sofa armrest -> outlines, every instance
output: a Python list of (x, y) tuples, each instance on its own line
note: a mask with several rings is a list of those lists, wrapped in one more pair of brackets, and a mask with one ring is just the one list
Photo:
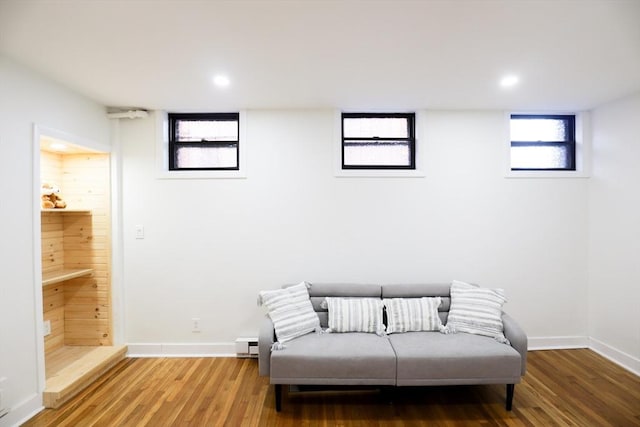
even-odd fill
[(258, 341), (259, 363), (259, 376), (270, 376), (270, 362), (271, 348), (275, 341), (275, 333), (274, 324), (268, 316), (265, 316), (260, 326)]
[(526, 366), (528, 346), (528, 339), (526, 334), (524, 331), (512, 317), (505, 313), (504, 312), (502, 317), (505, 337), (510, 341), (512, 347), (513, 347), (520, 353), (522, 360), (522, 365), (521, 374), (524, 375), (526, 371)]

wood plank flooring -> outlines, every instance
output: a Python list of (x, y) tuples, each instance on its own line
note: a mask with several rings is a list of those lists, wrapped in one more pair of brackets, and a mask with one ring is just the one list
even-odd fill
[(388, 397), (373, 390), (290, 393), (284, 396), (282, 413), (274, 411), (274, 391), (267, 378), (258, 376), (257, 360), (226, 358), (170, 358), (126, 359), (100, 378), (94, 384), (58, 409), (46, 409), (23, 426), (324, 426), (573, 426), (608, 426), (623, 427), (640, 426), (640, 378), (612, 363), (590, 350), (573, 350), (534, 351), (529, 353), (528, 371), (522, 383), (516, 386), (513, 412), (504, 410), (505, 387), (501, 385), (410, 388), (397, 389), (390, 404)]

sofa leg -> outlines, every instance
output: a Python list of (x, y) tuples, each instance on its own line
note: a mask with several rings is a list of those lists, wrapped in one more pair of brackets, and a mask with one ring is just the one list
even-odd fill
[(379, 388), (381, 396), (381, 397), (386, 404), (392, 405), (394, 400), (394, 397), (395, 387), (391, 386), (383, 386)]
[(512, 410), (512, 406), (513, 398), (514, 394), (515, 384), (507, 384), (506, 387), (506, 408), (507, 412)]
[(275, 384), (274, 393), (275, 391), (275, 408), (277, 412), (281, 412), (282, 400), (282, 385), (280, 384)]

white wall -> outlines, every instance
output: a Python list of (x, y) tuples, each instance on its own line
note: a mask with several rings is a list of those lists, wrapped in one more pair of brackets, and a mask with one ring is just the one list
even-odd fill
[[(154, 119), (121, 122), (120, 132), (123, 149), (125, 281), (126, 293), (126, 340), (130, 343), (228, 343), (243, 335), (256, 336), (262, 310), (256, 306), (257, 291), (299, 281), (406, 282), (447, 282), (455, 278), (506, 289), (510, 301), (506, 307), (533, 337), (587, 337), (587, 179), (510, 179), (502, 177), (506, 115), (502, 112), (426, 112), (425, 139), (418, 142), (427, 153), (426, 178), (337, 178), (333, 176), (334, 111), (247, 111), (250, 168), (247, 179), (181, 180), (156, 179), (154, 157), (156, 144)], [(134, 239), (134, 225), (145, 225), (146, 239)], [(202, 333), (191, 333), (191, 317), (199, 317)]]
[(640, 163), (640, 92), (626, 98), (594, 109), (593, 120), (594, 168), (590, 185), (589, 262), (589, 330), (598, 350), (621, 361), (640, 374)]
[(0, 284), (0, 376), (8, 378), (1, 386), (4, 390), (4, 404), (12, 408), (12, 412), (0, 420), (0, 426), (10, 425), (17, 422), (42, 404), (38, 388), (38, 365), (36, 347), (39, 336), (36, 321), (36, 299), (34, 283), (40, 280), (34, 277), (34, 205), (33, 152), (33, 124), (43, 126), (107, 144), (109, 143), (107, 121), (104, 108), (38, 76), (0, 56), (0, 148), (3, 160), (0, 175), (3, 196), (0, 201), (2, 235), (1, 244), (3, 278)]

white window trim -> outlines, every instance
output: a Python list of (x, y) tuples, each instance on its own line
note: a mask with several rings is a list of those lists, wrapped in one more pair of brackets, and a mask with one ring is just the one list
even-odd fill
[[(589, 112), (557, 112), (553, 111), (535, 112), (505, 112), (505, 133), (504, 137), (505, 143), (505, 161), (504, 176), (507, 178), (587, 178), (590, 176), (591, 164), (591, 121)], [(538, 114), (542, 115), (557, 114), (570, 114), (575, 115), (576, 161), (576, 171), (535, 171), (511, 170), (511, 153), (510, 120), (512, 114)]]
[(248, 142), (246, 135), (247, 116), (246, 111), (239, 111), (239, 170), (200, 170), (196, 171), (188, 170), (169, 170), (169, 163), (168, 159), (169, 153), (168, 116), (168, 111), (156, 111), (155, 117), (156, 145), (156, 166), (158, 179), (243, 179), (247, 178), (248, 164), (247, 160)]
[(336, 110), (334, 124), (334, 176), (340, 178), (424, 178), (425, 174), (423, 168), (425, 163), (424, 154), (424, 133), (425, 113), (422, 111), (415, 111), (415, 161), (416, 169), (406, 170), (408, 169), (342, 169), (342, 111)]

